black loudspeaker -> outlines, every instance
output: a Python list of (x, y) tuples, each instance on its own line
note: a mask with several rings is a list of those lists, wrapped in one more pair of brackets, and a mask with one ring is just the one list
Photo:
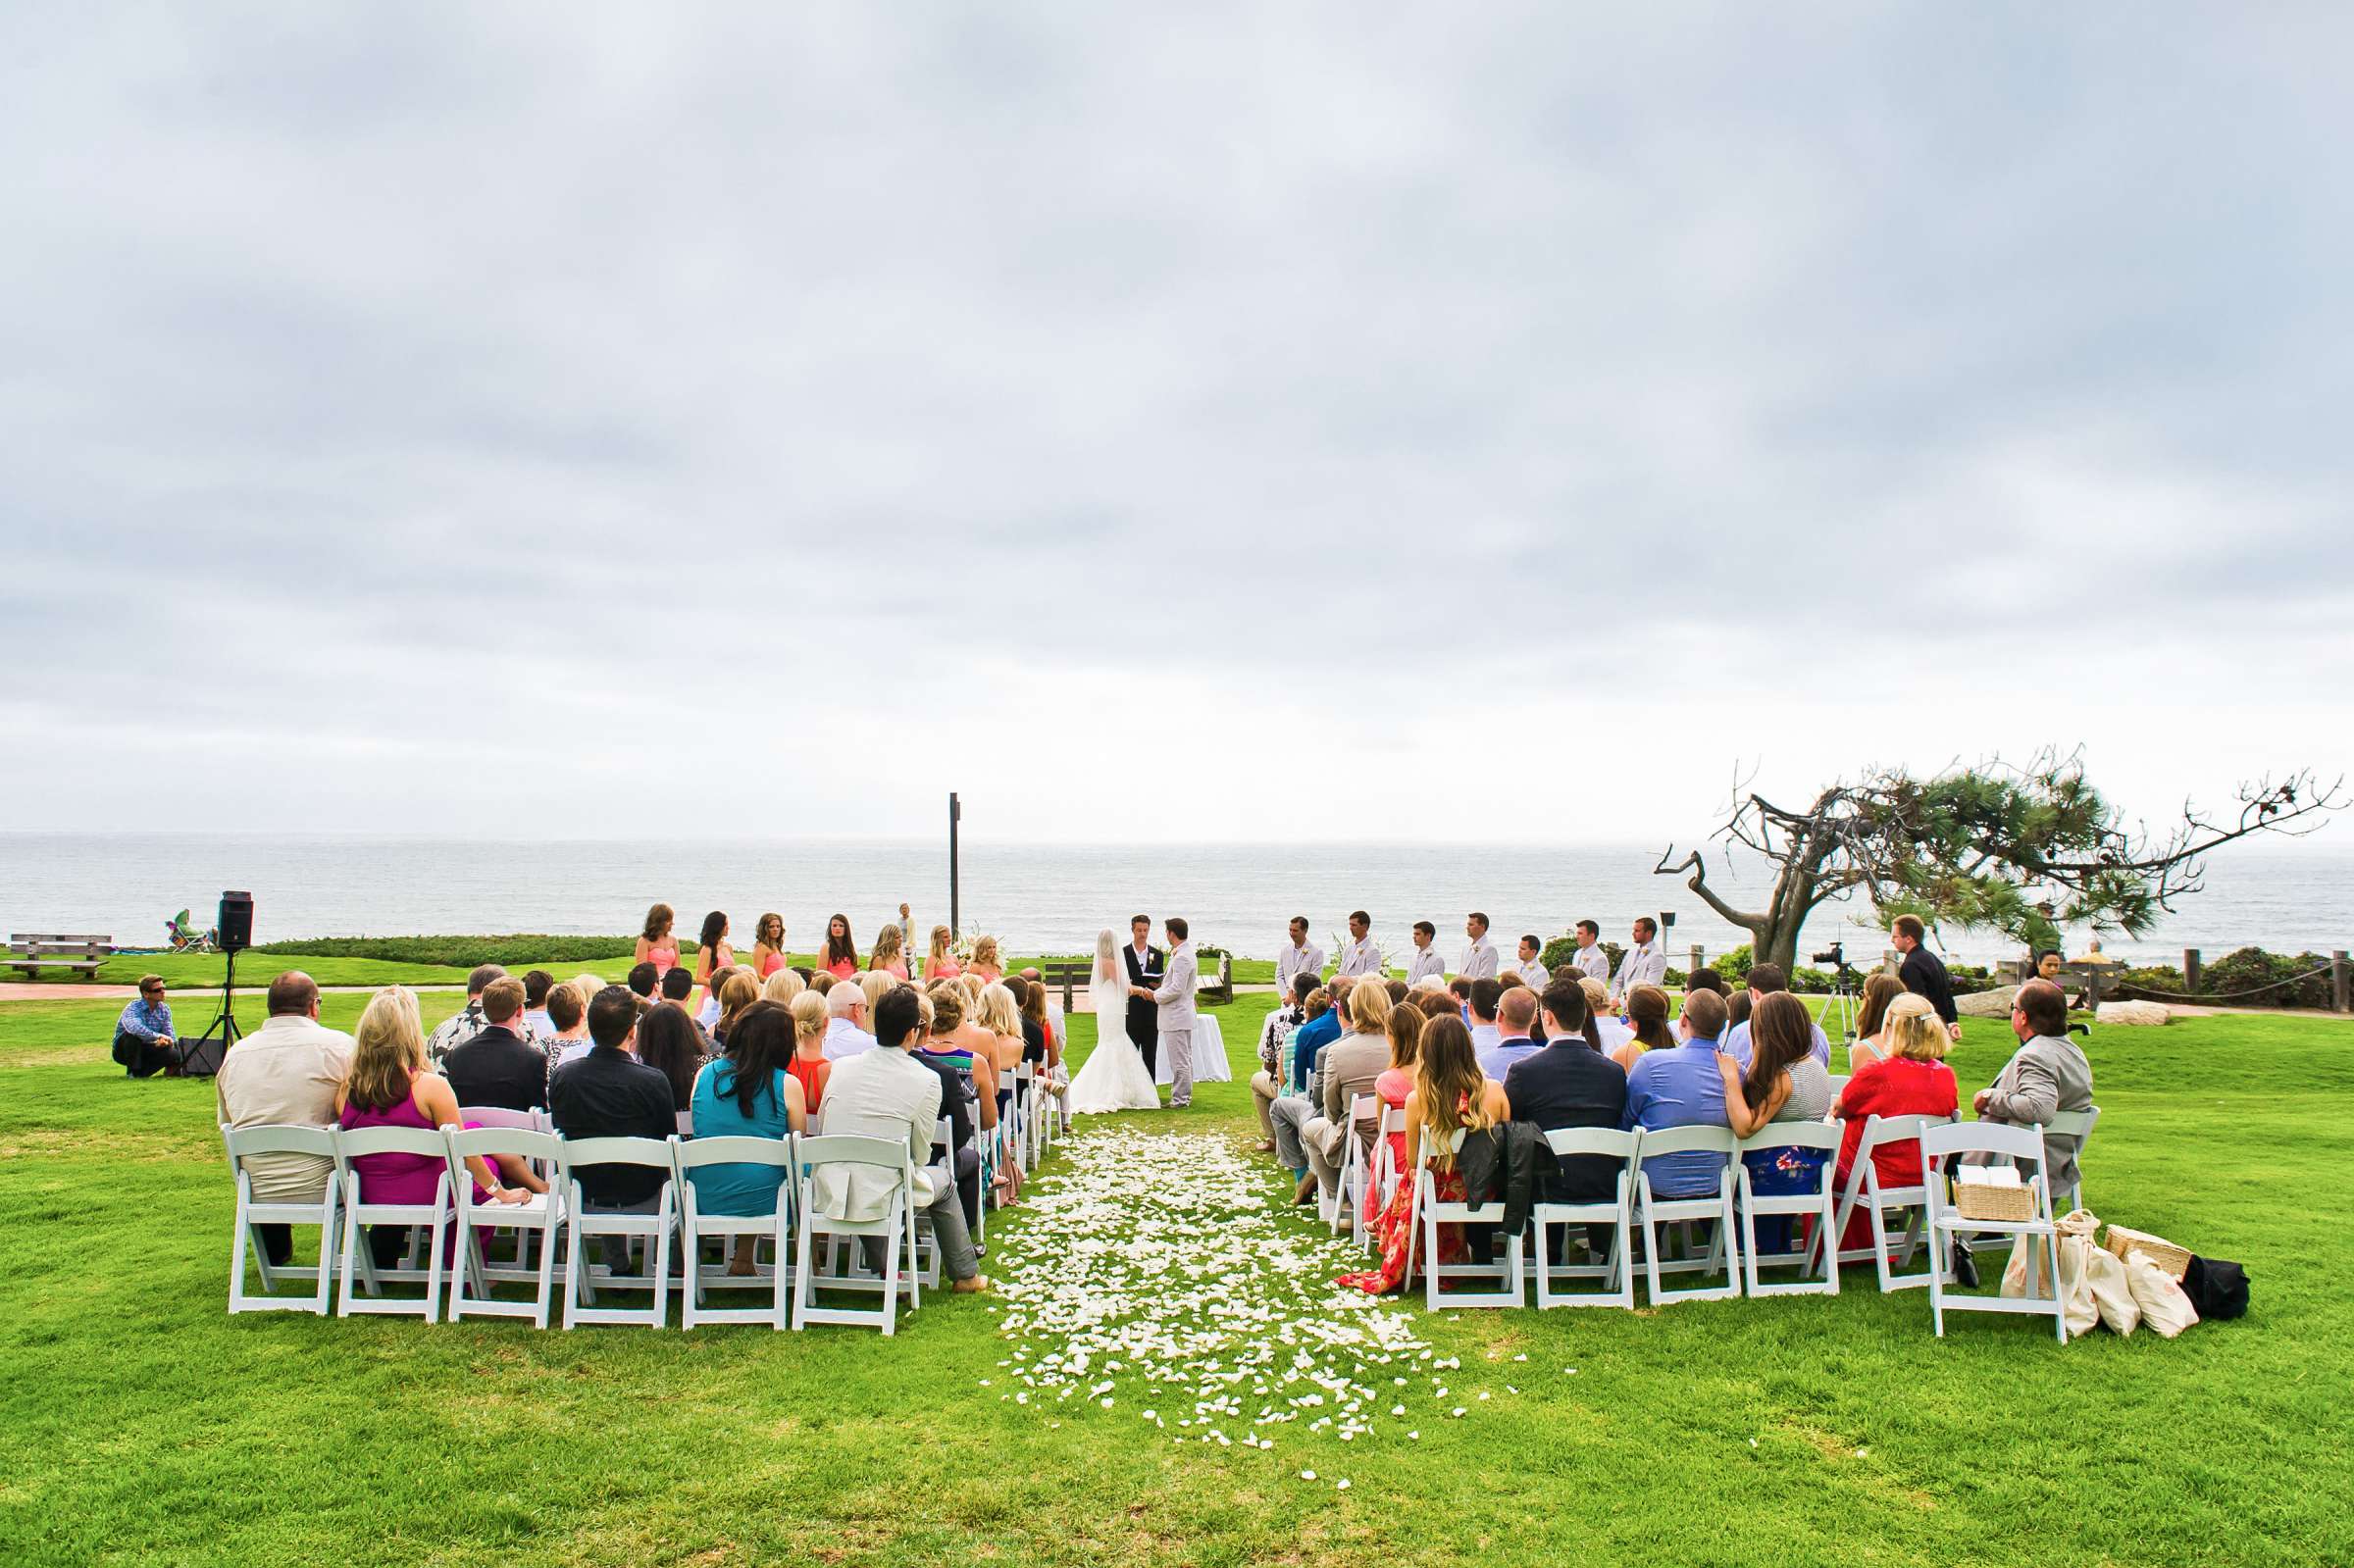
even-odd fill
[(212, 1077), (218, 1075), (230, 1040), (223, 1036), (208, 1033), (204, 1037), (180, 1047), (180, 1059), (171, 1072), (173, 1077)]
[(247, 891), (228, 890), (221, 895), (217, 924), (217, 942), (224, 953), (233, 953), (247, 949), (252, 945), (253, 896)]

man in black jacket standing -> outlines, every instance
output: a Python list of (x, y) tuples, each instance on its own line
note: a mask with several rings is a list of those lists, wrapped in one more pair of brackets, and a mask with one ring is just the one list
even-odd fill
[(1132, 943), (1122, 949), (1130, 994), (1125, 1015), (1128, 1037), (1142, 1054), (1148, 1073), (1157, 1075), (1158, 1008), (1152, 1000), (1134, 995), (1134, 986), (1156, 991), (1165, 977), (1165, 950), (1150, 944), (1151, 920), (1141, 913), (1132, 918)]
[(1892, 944), (1903, 956), (1897, 976), (1906, 990), (1924, 996), (1957, 1041), (1961, 1038), (1949, 973), (1942, 961), (1922, 944), (1926, 929), (1919, 917), (1908, 914), (1898, 916), (1892, 926)]

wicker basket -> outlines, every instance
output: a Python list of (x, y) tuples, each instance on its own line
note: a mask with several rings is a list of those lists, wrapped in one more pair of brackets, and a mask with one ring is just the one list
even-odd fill
[(2159, 1237), (2112, 1224), (2107, 1229), (2103, 1246), (2122, 1260), (2136, 1249), (2148, 1256), (2159, 1269), (2177, 1281), (2183, 1277), (2191, 1255), (2188, 1250)]
[(2003, 1187), (1985, 1183), (1958, 1181), (1953, 1182), (1954, 1207), (1963, 1219), (1994, 1221), (2026, 1221), (2034, 1218), (2034, 1190), (2025, 1185)]

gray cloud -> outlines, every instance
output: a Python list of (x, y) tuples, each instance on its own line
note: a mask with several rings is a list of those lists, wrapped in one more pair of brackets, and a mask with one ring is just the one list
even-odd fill
[[(2288, 754), (2342, 765), (2349, 747), (2313, 718), (2349, 677), (2347, 196), (2334, 165), (2350, 120), (2333, 76), (2354, 26), (2331, 9), (2148, 22), (2129, 13), (1488, 9), (1437, 18), (1221, 8), (1147, 17), (1049, 6), (658, 16), (622, 7), (16, 14), (0, 25), (25, 89), (1, 124), (0, 255), (0, 606), (11, 662), (70, 670), (0, 704), (0, 822), (628, 832), (670, 804), (779, 831), (929, 832), (937, 789), (956, 782), (1032, 834), (1643, 836), (1704, 819), (1738, 755), (1808, 782), (1868, 756), (1924, 762), (2080, 737), (2119, 791), (2155, 804)], [(216, 767), (170, 783), (121, 768), (128, 715), (153, 743)], [(1408, 714), (1455, 724), (1455, 746), (1400, 726)], [(1289, 776), (1278, 734), (1318, 735)], [(2234, 734), (2252, 705), (2289, 722)]]

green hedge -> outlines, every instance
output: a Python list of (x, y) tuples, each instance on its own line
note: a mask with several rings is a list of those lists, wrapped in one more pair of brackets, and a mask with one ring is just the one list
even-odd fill
[[(508, 935), (294, 939), (259, 945), (253, 951), (269, 955), (361, 958), (469, 968), (485, 963), (509, 967), (571, 963), (630, 957), (635, 948), (634, 936), (579, 936), (537, 935)], [(692, 944), (681, 942), (682, 955), (693, 952)]]

